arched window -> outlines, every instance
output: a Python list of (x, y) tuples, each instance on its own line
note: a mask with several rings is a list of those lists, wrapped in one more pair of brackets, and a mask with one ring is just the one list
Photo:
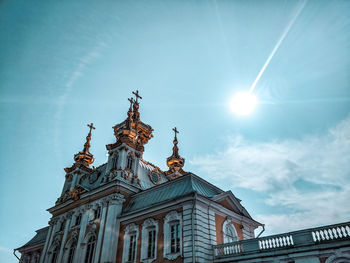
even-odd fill
[(122, 263), (126, 262), (131, 263), (136, 262), (137, 248), (137, 242), (139, 234), (139, 230), (137, 225), (133, 224), (129, 224), (125, 229), (124, 239), (123, 254), (123, 258)]
[(96, 237), (93, 235), (88, 239), (86, 252), (85, 259), (84, 263), (92, 263), (94, 258), (96, 243)]
[(142, 233), (141, 258), (142, 262), (147, 263), (151, 262), (157, 258), (157, 241), (158, 229), (158, 225), (157, 221), (151, 218), (145, 220), (142, 226)]
[(56, 263), (57, 261), (57, 259), (59, 251), (59, 245), (56, 245), (53, 250), (52, 253), (51, 259), (51, 263)]
[(238, 236), (235, 228), (231, 220), (229, 219), (228, 219), (224, 222), (223, 227), (223, 241), (224, 243), (228, 243), (238, 241)]
[(73, 263), (74, 254), (76, 249), (77, 243), (75, 239), (74, 242), (73, 240), (69, 248), (68, 257), (67, 263)]
[(130, 154), (127, 158), (127, 168), (131, 170), (132, 170), (133, 160), (133, 158)]
[(166, 216), (164, 220), (164, 251), (163, 255), (164, 257), (170, 259), (168, 260), (173, 260), (175, 259), (182, 254), (182, 218), (181, 214), (180, 214), (175, 211), (173, 211), (166, 215)]

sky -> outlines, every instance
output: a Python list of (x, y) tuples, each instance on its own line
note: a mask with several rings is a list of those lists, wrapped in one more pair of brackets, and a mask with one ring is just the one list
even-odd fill
[[(227, 191), (231, 190), (240, 199), (253, 218), (266, 225), (265, 235), (348, 221), (350, 217), (350, 92), (350, 1), (296, 1), (227, 1), (213, 0), (193, 1), (128, 1), (106, 0), (18, 1), (2, 0), (0, 4), (0, 167), (0, 262), (17, 262), (11, 252), (33, 237), (37, 229), (47, 226), (50, 215), (46, 210), (54, 205), (61, 192), (65, 177), (64, 168), (73, 165), (73, 155), (82, 149), (88, 130), (86, 124), (93, 122), (97, 129), (93, 131), (91, 151), (95, 157), (95, 167), (107, 161), (105, 145), (115, 142), (112, 126), (125, 120), (131, 91), (138, 90), (143, 98), (140, 106), (141, 120), (154, 127), (154, 137), (145, 147), (144, 158), (166, 170), (166, 158), (171, 155), (173, 134), (172, 128), (176, 126), (180, 132), (178, 136), (180, 153), (185, 159), (184, 170), (192, 172)], [(230, 112), (229, 101), (236, 92), (249, 90), (263, 68), (253, 92), (260, 100), (252, 115), (238, 116)]]

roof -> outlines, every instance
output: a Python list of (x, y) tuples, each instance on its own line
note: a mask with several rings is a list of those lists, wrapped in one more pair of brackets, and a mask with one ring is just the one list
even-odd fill
[(40, 244), (44, 244), (47, 236), (49, 227), (45, 227), (45, 228), (40, 229), (36, 231), (36, 235), (28, 242), (26, 244), (19, 248), (17, 249), (22, 249), (28, 247)]
[(203, 196), (210, 198), (214, 196), (223, 192), (223, 191), (218, 188), (195, 175), (189, 172), (188, 174), (171, 181), (156, 186), (134, 195), (131, 199), (124, 211), (123, 215), (127, 214), (156, 205), (163, 202), (172, 200), (192, 193), (197, 193)]

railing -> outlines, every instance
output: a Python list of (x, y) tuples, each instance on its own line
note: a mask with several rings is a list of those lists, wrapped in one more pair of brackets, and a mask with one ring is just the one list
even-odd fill
[(218, 245), (213, 245), (214, 258), (220, 258), (228, 256), (238, 256), (250, 252), (265, 251), (290, 248), (300, 246), (304, 246), (329, 242), (345, 239), (350, 239), (350, 222), (344, 223), (297, 231), (264, 237), (252, 239), (243, 240), (235, 242)]

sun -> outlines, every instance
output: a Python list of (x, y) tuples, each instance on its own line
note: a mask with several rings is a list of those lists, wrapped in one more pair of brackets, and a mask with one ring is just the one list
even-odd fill
[(252, 113), (256, 106), (258, 102), (257, 97), (252, 93), (244, 91), (241, 91), (236, 93), (230, 102), (230, 107), (231, 111), (238, 115), (248, 115)]

